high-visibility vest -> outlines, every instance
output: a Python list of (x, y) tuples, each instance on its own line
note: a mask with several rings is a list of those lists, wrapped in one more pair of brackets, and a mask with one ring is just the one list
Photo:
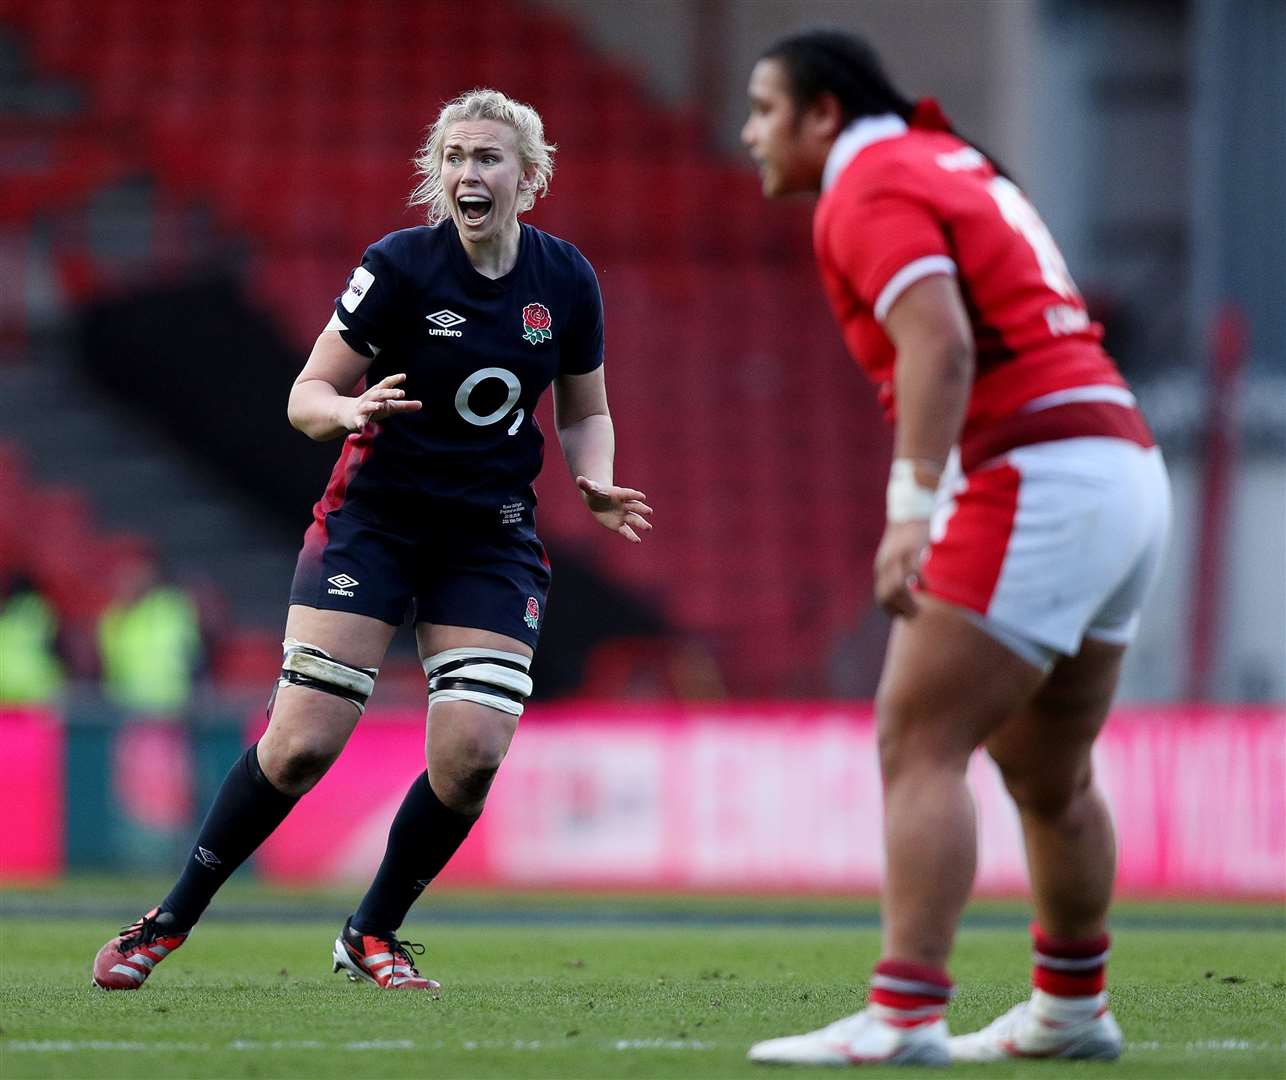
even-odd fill
[(0, 609), (0, 702), (7, 704), (35, 704), (48, 702), (60, 692), (64, 681), (63, 668), (54, 650), (57, 622), (52, 607), (37, 593), (23, 592), (12, 596)]
[(125, 708), (154, 711), (182, 709), (191, 694), (193, 671), (199, 657), (200, 639), (196, 605), (181, 589), (159, 585), (131, 605), (111, 604), (103, 613), (97, 630), (105, 693), (110, 699)]

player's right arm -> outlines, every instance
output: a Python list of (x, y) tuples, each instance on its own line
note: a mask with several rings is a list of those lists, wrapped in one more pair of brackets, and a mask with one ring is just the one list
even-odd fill
[(354, 397), (353, 392), (369, 369), (372, 359), (351, 348), (337, 330), (328, 329), (319, 336), (306, 364), (293, 384), (288, 403), (288, 417), (292, 426), (317, 441), (327, 441), (362, 429), (368, 422), (381, 420), (398, 413), (418, 411), (422, 406), (421, 401), (405, 400), (405, 391), (398, 387), (406, 378), (405, 373), (392, 374)]

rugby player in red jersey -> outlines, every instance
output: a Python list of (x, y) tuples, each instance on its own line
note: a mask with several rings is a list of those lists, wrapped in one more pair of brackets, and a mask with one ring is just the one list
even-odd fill
[[(444, 105), (415, 161), (421, 181), (411, 201), (428, 206), (428, 225), (393, 232), (371, 245), (350, 277), (289, 396), (290, 423), (315, 440), (343, 439), (339, 460), (305, 537), (291, 590), (282, 666), (266, 733), (232, 768), (215, 798), (185, 866), (169, 896), (98, 951), (93, 981), (105, 989), (135, 990), (187, 935), (228, 876), (264, 841), (338, 756), (358, 722), (395, 629), (411, 610), (429, 690), (426, 756), (394, 819), (384, 859), (369, 890), (333, 944), (333, 970), (390, 990), (435, 990), (439, 984), (417, 972), (411, 953), (424, 950), (396, 933), (412, 904), (457, 850), (481, 812), (533, 685), (528, 673), (541, 623), (551, 571), (535, 529), (534, 480), (541, 466), (544, 439), (534, 416), (538, 399), (552, 383), (559, 440), (587, 508), (599, 524), (637, 544), (651, 526), (643, 492), (613, 484), (614, 437), (603, 373), (603, 311), (594, 270), (573, 246), (517, 219), (547, 189), (554, 162), (538, 113), (494, 90), (475, 90)], [(403, 774), (392, 768), (369, 782), (401, 785)]]
[[(883, 536), (875, 560), (875, 598), (895, 618), (876, 703), (885, 811), (884, 937), (865, 1008), (816, 1032), (762, 1042), (750, 1049), (752, 1061), (802, 1064), (938, 1063), (1035, 1056), (1112, 1059), (1122, 1042), (1104, 993), (1108, 911), (1115, 863), (1113, 827), (1091, 771), (1091, 747), (1107, 716), (1125, 650), (1164, 549), (1170, 494), (1162, 458), (1042, 219), (1017, 186), (983, 153), (955, 134), (933, 101), (910, 102), (893, 87), (867, 43), (843, 31), (819, 30), (790, 35), (764, 52), (752, 71), (743, 141), (759, 168), (766, 197), (818, 192), (813, 244), (825, 290), (849, 352), (874, 382), (896, 430)], [(982, 745), (994, 759), (1020, 812), (1035, 908), (1033, 995), (979, 1033), (949, 1039), (944, 1017), (953, 986), (945, 968), (976, 866), (974, 809), (964, 776), (970, 755)]]

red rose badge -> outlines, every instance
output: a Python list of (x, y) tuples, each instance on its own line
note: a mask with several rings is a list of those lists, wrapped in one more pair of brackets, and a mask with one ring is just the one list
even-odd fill
[(550, 312), (542, 303), (530, 303), (524, 307), (522, 314), (524, 329), (524, 338), (534, 345), (550, 339), (552, 335), (549, 328), (552, 322)]

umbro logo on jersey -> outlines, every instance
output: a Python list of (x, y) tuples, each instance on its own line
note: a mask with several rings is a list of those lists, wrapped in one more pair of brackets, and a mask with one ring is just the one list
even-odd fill
[(337, 595), (351, 597), (355, 595), (351, 588), (361, 583), (359, 581), (346, 574), (341, 573), (326, 579), (334, 587), (328, 590), (328, 595)]
[(432, 336), (461, 337), (463, 332), (453, 328), (466, 321), (465, 318), (448, 309), (444, 309), (424, 317), (426, 320), (435, 324), (434, 328), (429, 328), (428, 333)]
[(221, 864), (221, 860), (212, 852), (202, 846), (198, 846), (195, 857), (200, 863), (208, 868), (212, 869)]

